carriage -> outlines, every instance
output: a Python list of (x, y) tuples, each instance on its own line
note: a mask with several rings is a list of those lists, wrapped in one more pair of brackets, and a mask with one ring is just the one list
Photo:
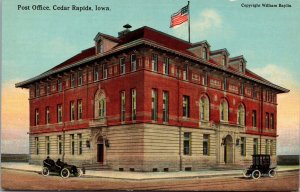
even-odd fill
[(71, 174), (75, 176), (75, 177), (79, 177), (83, 174), (82, 170), (74, 165), (69, 165), (59, 160), (56, 162), (53, 160), (49, 158), (48, 158), (44, 160), (43, 163), (42, 175), (47, 176), (52, 172), (58, 173), (62, 178), (68, 178)]
[(243, 171), (244, 178), (245, 177), (249, 178), (252, 177), (253, 179), (257, 179), (259, 178), (263, 175), (267, 175), (270, 177), (274, 177), (276, 174), (276, 167), (270, 167), (271, 165), (271, 160), (270, 155), (252, 155), (252, 165), (248, 168)]

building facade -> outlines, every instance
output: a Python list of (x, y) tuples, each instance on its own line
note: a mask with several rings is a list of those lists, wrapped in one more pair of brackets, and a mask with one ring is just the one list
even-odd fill
[(247, 69), (244, 56), (230, 57), (226, 49), (212, 51), (207, 41), (190, 43), (148, 27), (143, 27), (133, 31), (125, 30), (119, 33), (118, 37), (98, 33), (95, 38), (95, 46), (87, 49), (40, 75), (16, 84), (16, 87), (29, 88), (30, 118), (30, 163), (40, 164), (47, 155), (54, 159), (60, 158), (67, 162), (79, 165), (105, 165), (114, 170), (127, 171), (163, 171), (196, 170), (209, 167), (245, 165), (251, 163), (251, 154), (269, 154), (276, 163), (277, 111), (277, 94), (290, 91), (266, 80)]

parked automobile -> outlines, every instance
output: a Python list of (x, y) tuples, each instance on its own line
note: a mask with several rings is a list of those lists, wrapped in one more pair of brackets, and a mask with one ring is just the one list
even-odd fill
[(252, 177), (253, 179), (257, 179), (261, 177), (263, 175), (267, 175), (270, 177), (274, 177), (276, 174), (276, 167), (270, 167), (271, 165), (271, 160), (270, 155), (252, 155), (252, 165), (248, 168), (243, 171), (243, 173), (244, 177), (248, 177), (248, 178)]
[(79, 168), (74, 165), (67, 165), (69, 164), (62, 162), (59, 158), (56, 162), (48, 157), (43, 162), (43, 164), (42, 175), (47, 176), (52, 172), (58, 173), (62, 178), (67, 178), (72, 174), (76, 177), (80, 177), (83, 173), (81, 168)]

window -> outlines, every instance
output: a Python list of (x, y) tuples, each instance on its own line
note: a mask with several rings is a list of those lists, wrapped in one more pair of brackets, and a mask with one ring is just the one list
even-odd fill
[(208, 74), (206, 71), (203, 77), (202, 75), (202, 85), (205, 85), (206, 87), (208, 80)]
[(98, 92), (95, 96), (95, 119), (102, 119), (106, 117), (106, 100), (105, 95), (102, 91)]
[(205, 47), (203, 47), (202, 52), (202, 58), (206, 60), (208, 59), (208, 57), (207, 48)]
[(239, 72), (243, 73), (244, 71), (244, 66), (243, 62), (240, 62), (239, 65)]
[(209, 121), (209, 101), (207, 97), (206, 96), (202, 96), (204, 97), (201, 97), (200, 102), (200, 120), (203, 121)]
[(226, 90), (227, 90), (227, 78), (225, 76), (223, 83), (223, 89)]
[(268, 149), (270, 148), (269, 144), (269, 140), (267, 138), (265, 141), (265, 154), (268, 155), (270, 150)]
[(268, 128), (269, 128), (269, 113), (266, 113), (265, 120), (265, 127)]
[(259, 139), (255, 138), (253, 140), (253, 152), (254, 156), (256, 154), (258, 154), (258, 140)]
[(98, 54), (99, 53), (103, 53), (104, 52), (103, 43), (102, 41), (99, 41), (97, 47)]
[(241, 151), (241, 156), (246, 156), (246, 138), (245, 137), (241, 137), (241, 145), (240, 143)]
[(75, 86), (75, 74), (71, 74), (71, 78), (70, 76), (71, 82), (71, 88), (74, 88)]
[(158, 55), (157, 54), (153, 54), (152, 57), (152, 71), (153, 71), (157, 72), (158, 70)]
[(74, 134), (71, 134), (70, 136), (70, 140), (71, 144), (70, 142), (71, 150), (71, 154), (74, 155), (75, 153), (75, 145)]
[(183, 117), (188, 118), (190, 116), (189, 111), (190, 106), (188, 105), (190, 105), (189, 96), (185, 96), (184, 94), (183, 99)]
[(62, 154), (62, 149), (63, 151), (62, 146), (62, 136), (60, 135), (57, 136), (58, 144), (58, 154), (62, 155), (60, 154)]
[(270, 118), (270, 126), (273, 130), (274, 128), (274, 115), (275, 114), (271, 113)]
[(107, 64), (103, 64), (103, 79), (107, 79), (108, 71), (108, 69)]
[(221, 102), (220, 109), (220, 120), (223, 121), (228, 121), (228, 105), (226, 100), (224, 100)]
[(39, 109), (35, 109), (35, 125), (39, 125)]
[(209, 155), (209, 135), (208, 134), (204, 134), (203, 137), (203, 155)]
[(51, 84), (49, 83), (47, 83), (46, 88), (46, 93), (47, 95), (50, 94), (51, 88)]
[(78, 71), (78, 86), (81, 86), (83, 83), (83, 76), (82, 71)]
[(169, 73), (169, 58), (166, 58), (165, 56), (163, 63), (163, 74), (168, 75)]
[(241, 105), (243, 104), (239, 105), (237, 115), (237, 121), (238, 125), (240, 125), (244, 126), (245, 124), (245, 109), (243, 105)]
[(241, 86), (240, 90), (241, 88), (241, 95), (244, 95), (244, 83), (242, 81)]
[(224, 54), (222, 57), (222, 65), (225, 66), (226, 66), (227, 62), (226, 60), (226, 56)]
[(125, 91), (121, 91), (121, 122), (124, 122), (125, 120), (126, 105), (125, 104)]
[(77, 103), (78, 110), (77, 108), (78, 115), (78, 119), (82, 119), (82, 100), (78, 100), (78, 105)]
[(136, 120), (136, 89), (132, 89), (131, 92), (131, 106), (132, 114), (131, 117), (132, 115), (132, 120)]
[(256, 110), (253, 110), (252, 113), (252, 126), (255, 127), (257, 126), (257, 115)]
[(39, 97), (40, 95), (40, 88), (38, 83), (36, 83), (35, 86), (35, 97)]
[(131, 57), (131, 71), (136, 71), (136, 66), (137, 62), (136, 55), (132, 54)]
[(119, 60), (120, 64), (120, 74), (125, 74), (126, 70), (125, 62), (125, 58), (120, 58), (120, 62)]
[(153, 121), (157, 121), (157, 91), (156, 89), (152, 89), (152, 96), (151, 111), (151, 118)]
[(60, 123), (62, 122), (62, 105), (58, 105), (57, 108), (57, 122)]
[(273, 140), (270, 140), (270, 155), (273, 156), (274, 155), (273, 146)]
[(50, 123), (50, 108), (48, 107), (46, 107), (46, 113), (45, 118), (46, 116), (46, 122), (45, 120), (46, 124), (48, 124)]
[(94, 81), (98, 81), (99, 79), (99, 66), (97, 65), (98, 66), (94, 66), (93, 71), (93, 79)]
[(58, 79), (57, 82), (57, 88), (60, 93), (62, 90), (62, 79)]
[(78, 146), (78, 154), (81, 155), (83, 150), (82, 147), (83, 147), (82, 144), (82, 134), (77, 134)]
[(167, 91), (163, 91), (163, 122), (168, 122), (169, 118), (169, 92)]
[(201, 83), (202, 85), (206, 85), (205, 80), (205, 76), (201, 76)]
[(35, 137), (35, 154), (38, 155), (39, 153), (39, 138), (37, 137)]
[(253, 92), (253, 98), (257, 99), (258, 97), (258, 92), (259, 91), (255, 90)]
[(50, 153), (50, 140), (49, 136), (46, 136), (45, 139), (46, 153), (48, 156)]
[(184, 135), (184, 155), (191, 155), (191, 133), (189, 132), (185, 132)]
[(187, 82), (188, 78), (188, 65), (186, 65), (184, 66), (183, 75), (183, 80), (186, 80)]
[(75, 120), (75, 108), (74, 101), (71, 101), (70, 104), (70, 119), (71, 121)]

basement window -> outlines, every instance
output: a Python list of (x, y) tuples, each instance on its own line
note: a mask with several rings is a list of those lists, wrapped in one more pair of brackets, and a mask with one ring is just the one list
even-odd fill
[(192, 167), (185, 167), (185, 171), (192, 171)]

